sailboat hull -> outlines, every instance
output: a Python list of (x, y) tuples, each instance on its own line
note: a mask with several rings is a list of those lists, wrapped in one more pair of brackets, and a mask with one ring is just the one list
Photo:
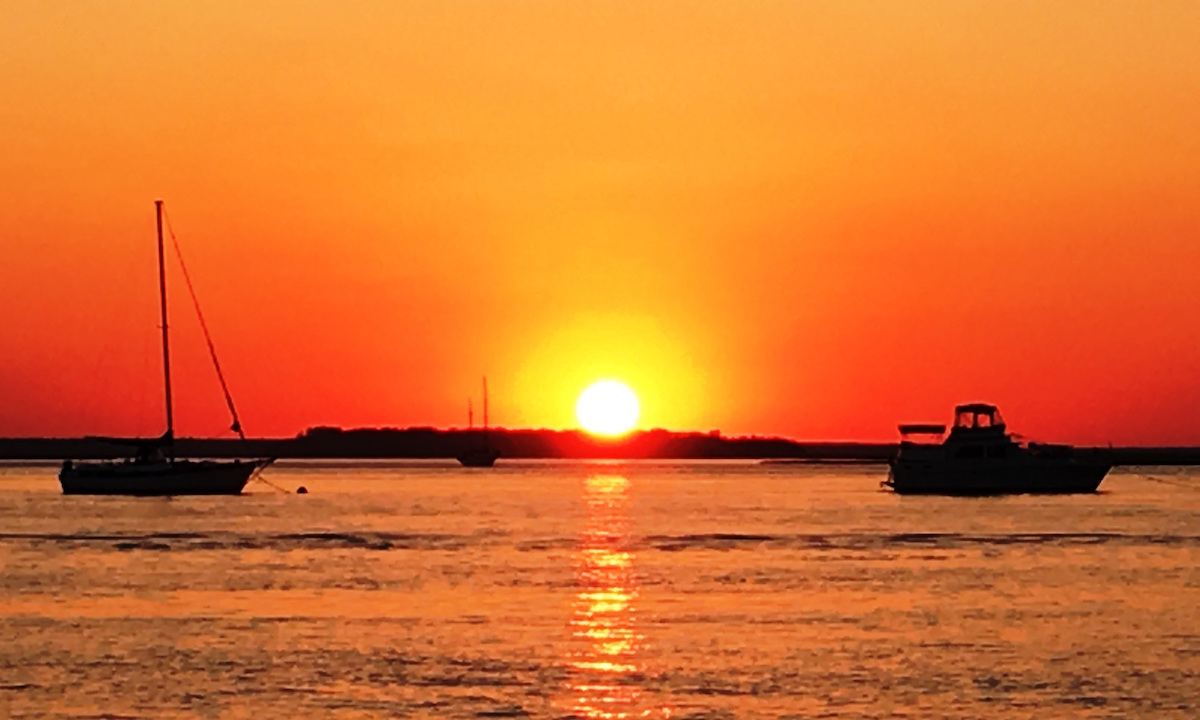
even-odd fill
[(270, 463), (266, 460), (225, 462), (180, 460), (167, 462), (136, 462), (65, 463), (58, 477), (64, 495), (174, 496), (189, 495), (239, 495), (255, 471)]
[(492, 467), (500, 455), (499, 451), (489, 448), (480, 448), (482, 449), (469, 450), (461, 455), (457, 458), (461, 465), (465, 467)]

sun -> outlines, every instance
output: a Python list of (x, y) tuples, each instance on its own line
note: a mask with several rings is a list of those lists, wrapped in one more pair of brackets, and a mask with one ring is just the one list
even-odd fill
[(576, 404), (576, 415), (583, 429), (591, 434), (612, 437), (623, 435), (634, 428), (639, 418), (640, 406), (636, 395), (624, 382), (609, 379), (595, 382), (581, 393)]

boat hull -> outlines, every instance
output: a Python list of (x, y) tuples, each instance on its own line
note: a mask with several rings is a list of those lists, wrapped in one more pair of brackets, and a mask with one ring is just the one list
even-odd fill
[(968, 496), (988, 496), (1018, 494), (1079, 494), (1096, 492), (1112, 465), (1107, 463), (1067, 461), (1061, 462), (1031, 463), (1009, 466), (990, 466), (983, 464), (974, 467), (967, 463), (910, 463), (899, 460), (892, 463), (887, 483), (897, 494)]
[(181, 460), (170, 462), (144, 463), (134, 462), (66, 463), (58, 476), (64, 495), (173, 496), (190, 495), (239, 495), (256, 471), (270, 463), (264, 460), (223, 462)]
[(492, 467), (500, 455), (499, 451), (492, 449), (482, 449), (480, 450), (468, 451), (457, 458), (461, 465), (465, 467)]

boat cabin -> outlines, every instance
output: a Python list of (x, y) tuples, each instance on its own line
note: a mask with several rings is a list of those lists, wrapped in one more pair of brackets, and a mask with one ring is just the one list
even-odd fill
[(936, 446), (952, 457), (961, 458), (1006, 457), (1016, 443), (1006, 432), (1006, 425), (996, 406), (984, 403), (971, 403), (956, 406), (954, 423), (947, 435), (945, 425), (920, 423), (899, 425), (901, 440), (900, 445), (901, 451), (923, 451)]
[(955, 407), (955, 423), (945, 443), (946, 452), (949, 457), (969, 460), (1005, 458), (1016, 452), (1017, 443), (1005, 433), (1005, 424), (996, 406), (982, 403), (974, 403)]
[(963, 432), (984, 431), (997, 432), (1003, 434), (1005, 430), (1005, 424), (996, 406), (982, 403), (973, 403), (957, 406), (955, 410), (955, 421), (952, 433), (959, 434)]

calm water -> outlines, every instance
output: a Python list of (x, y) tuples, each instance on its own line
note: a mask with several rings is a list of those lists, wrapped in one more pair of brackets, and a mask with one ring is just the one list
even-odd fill
[(901, 498), (878, 490), (879, 471), (724, 464), (526, 464), (472, 472), (445, 465), (293, 465), (274, 468), (267, 478), (284, 487), (308, 486), (309, 496), (281, 494), (260, 483), (239, 498), (130, 499), (61, 497), (52, 468), (0, 467), (0, 717), (107, 718), (646, 717), (659, 718), (1197, 718), (1200, 706), (1200, 470), (1114, 471), (1096, 496), (987, 499)]

